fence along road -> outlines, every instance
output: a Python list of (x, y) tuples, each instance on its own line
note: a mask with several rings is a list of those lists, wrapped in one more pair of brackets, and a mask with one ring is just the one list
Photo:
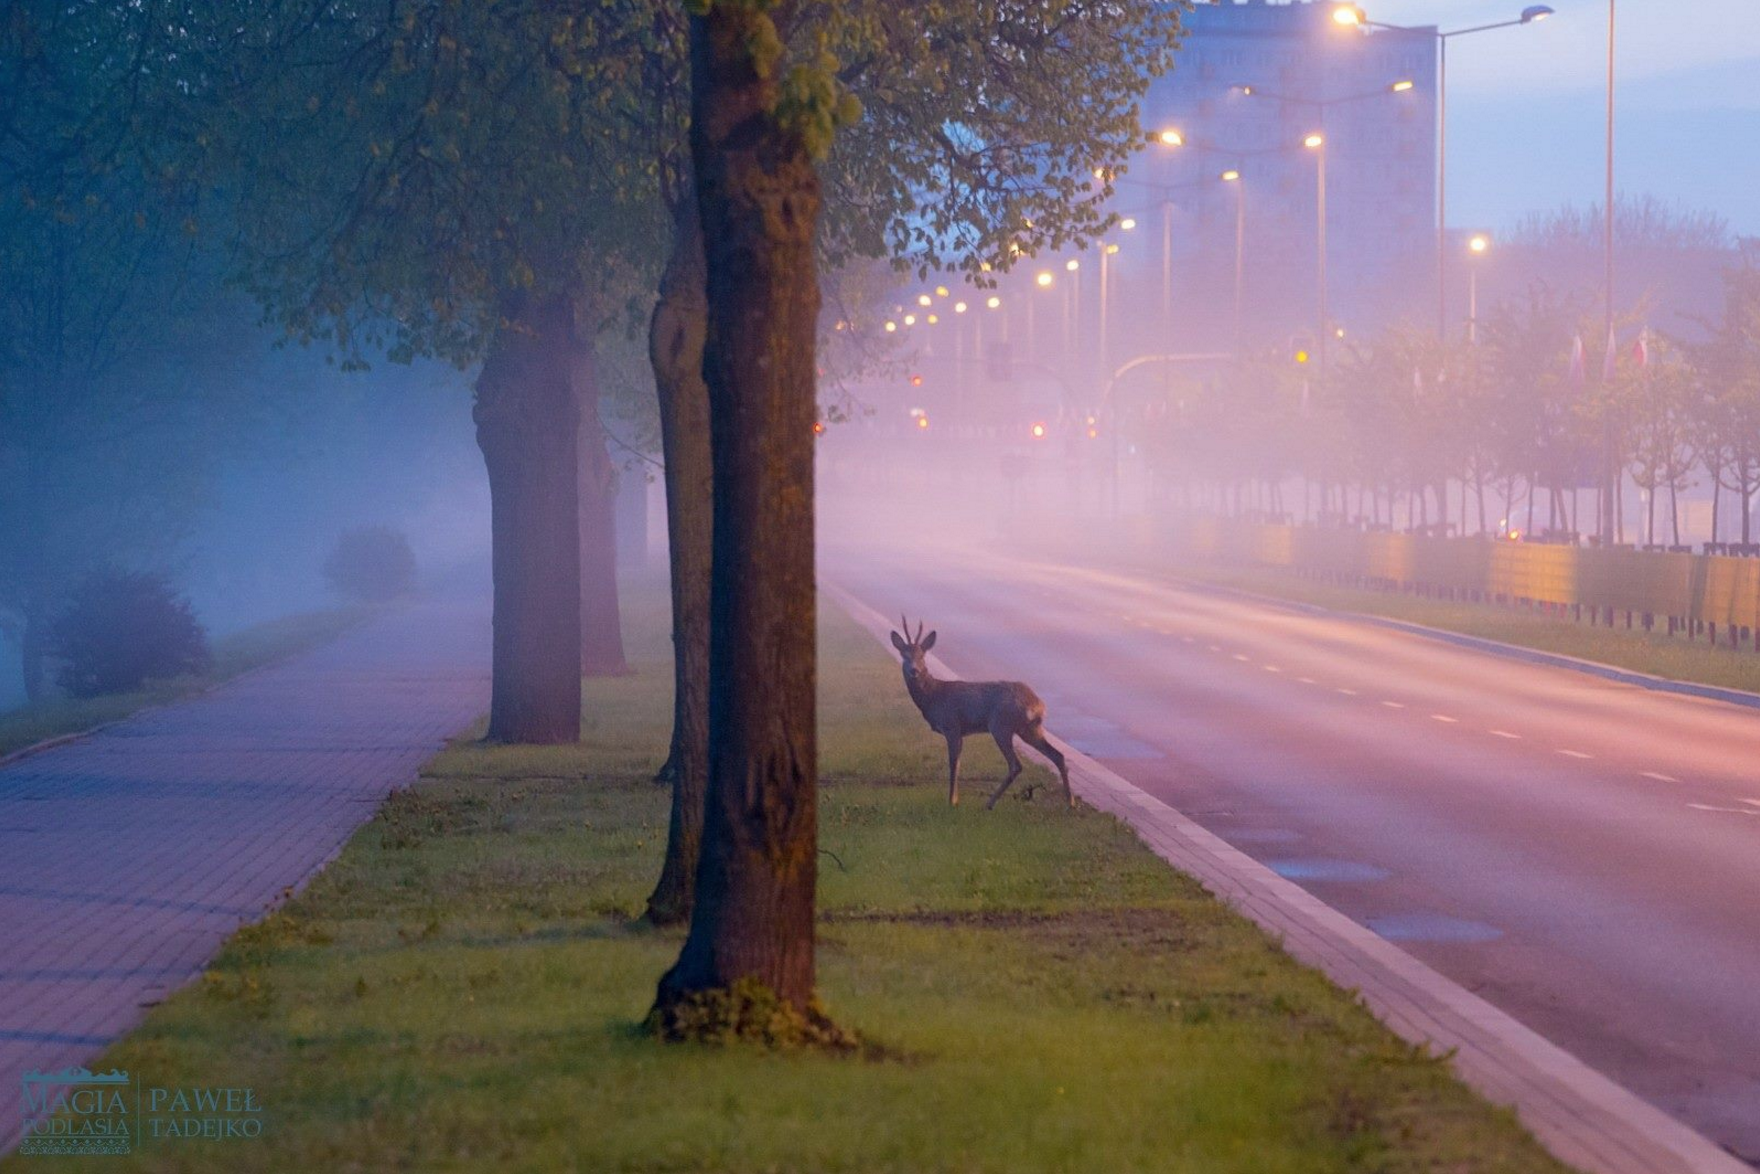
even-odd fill
[(867, 549), (831, 557), (832, 577), (866, 602), (922, 616), (941, 633), (937, 651), (963, 676), (1026, 678), (1047, 699), (1050, 728), (1116, 772), (1671, 1114), (1751, 1160), (1760, 1156), (1760, 857), (1760, 712), (1505, 659), (1400, 632), (1082, 567), (1025, 560), (966, 548), (941, 554)]

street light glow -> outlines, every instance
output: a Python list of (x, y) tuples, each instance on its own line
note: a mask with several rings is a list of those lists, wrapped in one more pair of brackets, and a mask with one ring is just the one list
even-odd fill
[(1317, 132), (1307, 135), (1303, 141), (1304, 146), (1311, 149), (1317, 149), (1323, 146), (1325, 142), (1324, 136)]
[(934, 325), (939, 323), (939, 316), (931, 312), (927, 317), (926, 321), (928, 325)]
[(915, 314), (906, 314), (903, 318), (904, 325), (908, 327), (915, 325), (917, 319)]
[(1041, 271), (1035, 278), (1037, 285), (1042, 288), (1048, 288), (1052, 286), (1054, 279), (1053, 274), (1049, 271)]
[(1066, 262), (1065, 269), (1070, 272), (1075, 272), (1079, 270), (1080, 266), (1079, 260), (1072, 258)]
[(1127, 231), (1134, 230), (1137, 225), (1137, 221), (1133, 218), (1127, 217), (1120, 221), (1120, 226), (1122, 230)]
[(936, 296), (943, 297), (949, 296), (949, 289), (943, 285), (936, 286), (935, 292)]
[(987, 299), (986, 304), (987, 308), (994, 310), (999, 308), (1002, 305), (1000, 296), (992, 295)]
[(956, 314), (962, 314), (966, 312), (968, 308), (968, 306), (966, 302), (962, 300), (955, 303), (954, 308)]
[(1555, 9), (1545, 5), (1536, 5), (1525, 8), (1521, 14), (1521, 22), (1525, 24), (1541, 21), (1555, 14)]
[(932, 303), (932, 299), (930, 295), (926, 293), (919, 296), (917, 300), (918, 305), (928, 308)]
[(1176, 147), (1184, 145), (1183, 135), (1178, 129), (1169, 128), (1161, 131), (1157, 137), (1163, 145)]
[(897, 331), (898, 325), (896, 321), (889, 320), (884, 323), (884, 330), (888, 333), (893, 333)]
[(1483, 254), (1489, 249), (1491, 241), (1485, 234), (1476, 234), (1468, 240), (1468, 249), (1475, 254)]
[(1115, 243), (1106, 245), (1104, 252), (1108, 255), (1114, 255), (1118, 253), (1120, 249), (1119, 245)]
[(1332, 20), (1340, 26), (1355, 27), (1362, 25), (1365, 20), (1363, 11), (1355, 4), (1348, 3), (1335, 6), (1332, 12)]
[(1241, 172), (1237, 169), (1230, 169), (1221, 173), (1220, 179), (1225, 182), (1235, 182), (1241, 180)]
[(1400, 93), (1412, 90), (1415, 86), (1415, 82), (1409, 79), (1402, 79), (1392, 84), (1390, 88), (1392, 92)]

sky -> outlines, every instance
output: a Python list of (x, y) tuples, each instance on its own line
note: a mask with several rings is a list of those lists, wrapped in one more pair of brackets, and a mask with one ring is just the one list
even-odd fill
[[(1450, 222), (1458, 226), (1504, 228), (1531, 211), (1600, 201), (1603, 188), (1608, 0), (1551, 0), (1557, 16), (1536, 24), (1456, 38), (1449, 48)], [(1623, 195), (1648, 194), (1722, 215), (1737, 233), (1760, 236), (1760, 0), (1617, 0), (1616, 186)], [(1371, 20), (1453, 29), (1513, 18), (1527, 0), (1362, 0)]]

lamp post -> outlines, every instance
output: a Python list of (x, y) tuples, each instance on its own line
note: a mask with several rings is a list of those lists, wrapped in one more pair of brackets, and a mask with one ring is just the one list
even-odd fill
[(1326, 153), (1325, 113), (1333, 106), (1369, 99), (1391, 93), (1407, 93), (1414, 89), (1414, 82), (1401, 78), (1379, 89), (1325, 99), (1319, 99), (1281, 94), (1250, 85), (1237, 85), (1231, 88), (1243, 96), (1256, 96), (1308, 107), (1316, 112), (1321, 126), (1304, 138), (1303, 145), (1317, 154), (1318, 218), (1317, 246), (1318, 250), (1319, 313), (1318, 332), (1321, 367), (1327, 364), (1329, 328), (1327, 307), (1326, 186)]
[(1472, 262), (1469, 266), (1469, 311), (1468, 340), (1471, 345), (1477, 345), (1477, 292), (1478, 270), (1477, 259), (1485, 255), (1490, 246), (1489, 236), (1481, 233), (1471, 237), (1468, 242), (1468, 249)]
[(1234, 350), (1238, 358), (1243, 348), (1243, 294), (1244, 272), (1245, 204), (1245, 186), (1241, 171), (1237, 168), (1231, 168), (1221, 173), (1220, 180), (1233, 185), (1235, 190), (1235, 239), (1234, 262), (1233, 317)]
[(1447, 43), (1454, 38), (1488, 31), (1537, 23), (1555, 14), (1555, 10), (1547, 5), (1532, 5), (1523, 9), (1517, 19), (1445, 31), (1411, 26), (1402, 26), (1368, 20), (1360, 6), (1345, 2), (1333, 8), (1333, 19), (1337, 24), (1347, 27), (1369, 27), (1409, 33), (1426, 33), (1436, 40), (1438, 47), (1438, 115), (1437, 254), (1438, 338), (1445, 338), (1447, 331), (1446, 239), (1447, 141)]

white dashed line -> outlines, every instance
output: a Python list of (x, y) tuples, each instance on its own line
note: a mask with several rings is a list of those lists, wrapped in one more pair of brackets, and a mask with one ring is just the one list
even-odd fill
[(1274, 665), (1264, 665), (1264, 671), (1275, 674), (1281, 674), (1283, 670), (1279, 667)]
[(1335, 690), (1337, 693), (1349, 696), (1358, 696), (1358, 691), (1352, 689), (1340, 687)]
[(1679, 783), (1680, 780), (1668, 775), (1655, 772), (1646, 771), (1641, 773), (1641, 777), (1647, 778), (1655, 781), (1667, 783)]
[(1522, 736), (1511, 732), (1497, 729), (1492, 729), (1488, 731), (1491, 735), (1506, 739), (1515, 740), (1520, 740)]
[(1575, 750), (1567, 749), (1558, 749), (1559, 754), (1579, 759), (1591, 759), (1593, 756), (1587, 753)]
[(1298, 682), (1305, 684), (1312, 685), (1316, 684), (1314, 679), (1307, 677), (1299, 677)]
[(1234, 654), (1233, 659), (1240, 662), (1250, 662), (1250, 658), (1243, 654)]
[(1220, 646), (1211, 643), (1208, 647), (1210, 651), (1219, 653), (1223, 651)]
[[(1752, 808), (1744, 808), (1724, 807), (1694, 803), (1690, 803), (1686, 805), (1692, 809), (1711, 812), (1738, 814), (1753, 816), (1760, 816), (1760, 807)], [(1744, 802), (1753, 802), (1745, 800)]]
[(1454, 724), (1458, 722), (1458, 719), (1446, 715), (1438, 714), (1432, 714), (1430, 719), (1440, 722)]

